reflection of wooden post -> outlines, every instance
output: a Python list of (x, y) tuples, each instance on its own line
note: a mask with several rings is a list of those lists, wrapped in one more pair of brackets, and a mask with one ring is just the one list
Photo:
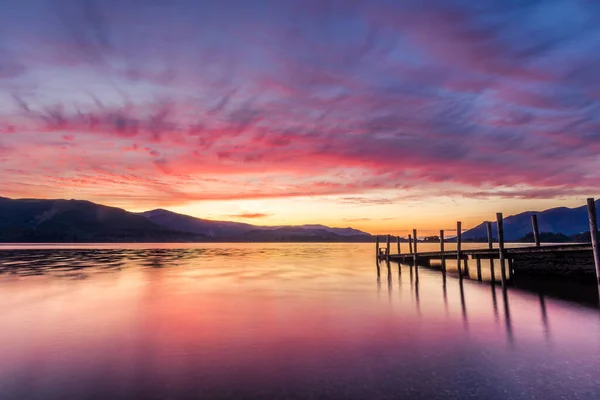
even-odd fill
[(391, 236), (388, 234), (386, 238), (386, 260), (389, 261), (390, 257), (390, 240)]
[(481, 264), (481, 260), (479, 256), (476, 256), (475, 255), (476, 259), (477, 277), (478, 281), (482, 281)]
[(378, 260), (380, 256), (379, 251), (379, 235), (376, 235), (376, 257)]
[(497, 213), (497, 229), (498, 237), (499, 251), (499, 255), (501, 271), (501, 276), (503, 287), (506, 283), (506, 273), (505, 268), (506, 266), (504, 248), (504, 241), (503, 218), (503, 213)]
[(399, 256), (401, 253), (401, 251), (400, 238), (401, 237), (397, 236), (397, 249)]
[(462, 279), (462, 271), (461, 267), (462, 261), (461, 249), (462, 233), (462, 229), (461, 225), (462, 225), (460, 221), (457, 221), (457, 262), (459, 278)]
[(588, 198), (587, 201), (588, 214), (589, 220), (591, 241), (595, 265), (597, 281), (600, 286), (600, 250), (598, 240), (598, 228), (596, 211), (595, 202), (593, 198)]
[(446, 264), (444, 252), (444, 230), (440, 230), (440, 246), (441, 256), (440, 254), (441, 260), (441, 268), (444, 275), (446, 272)]
[(413, 255), (413, 250), (411, 236), (409, 233), (408, 237), (409, 247), (409, 254)]
[(537, 216), (536, 214), (532, 214), (531, 216), (534, 239), (534, 240), (536, 247), (540, 247), (540, 239), (538, 225), (538, 221)]

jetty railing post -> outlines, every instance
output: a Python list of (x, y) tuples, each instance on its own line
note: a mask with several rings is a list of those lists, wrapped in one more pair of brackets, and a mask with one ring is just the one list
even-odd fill
[(389, 261), (390, 259), (390, 240), (391, 236), (388, 234), (386, 238), (386, 260)]
[(536, 247), (540, 247), (540, 240), (538, 224), (537, 214), (532, 214), (531, 216), (532, 224), (534, 239)]
[[(487, 234), (488, 238), (488, 247), (491, 251), (493, 248), (493, 240), (492, 229), (492, 225), (490, 221), (486, 221)], [(494, 284), (495, 280), (494, 260), (493, 257), (490, 257), (490, 267), (491, 283)]]
[(444, 252), (444, 230), (440, 230), (440, 253), (442, 274), (446, 274), (446, 264)]
[(418, 274), (417, 245), (417, 230), (413, 228), (414, 251), (413, 256), (413, 260), (415, 271), (415, 282), (418, 283), (419, 277), (418, 279)]
[(400, 236), (398, 236), (396, 237), (397, 243), (397, 247), (398, 255), (402, 254), (401, 253)]
[(597, 281), (600, 286), (600, 250), (598, 240), (598, 227), (596, 211), (595, 203), (594, 198), (588, 198), (587, 201), (588, 216), (589, 220), (591, 241), (594, 259)]
[(497, 213), (497, 231), (498, 235), (499, 253), (501, 272), (502, 285), (504, 286), (506, 283), (506, 273), (505, 268), (506, 266), (504, 248), (504, 241), (503, 218), (503, 213)]
[(457, 221), (457, 263), (458, 269), (459, 279), (462, 279), (462, 271), (461, 267), (462, 259), (461, 249), (462, 233), (462, 225), (461, 221)]

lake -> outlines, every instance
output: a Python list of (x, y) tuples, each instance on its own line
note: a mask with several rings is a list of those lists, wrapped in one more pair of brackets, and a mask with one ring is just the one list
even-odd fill
[[(146, 244), (112, 245), (0, 245), (0, 400), (25, 399), (466, 399), (600, 399), (600, 311), (595, 307), (515, 289), (505, 292), (498, 286), (447, 277), (445, 284), (440, 273), (420, 267), (417, 286), (407, 266), (383, 268), (378, 279), (372, 244)], [(419, 245), (420, 252), (428, 250), (427, 245)]]

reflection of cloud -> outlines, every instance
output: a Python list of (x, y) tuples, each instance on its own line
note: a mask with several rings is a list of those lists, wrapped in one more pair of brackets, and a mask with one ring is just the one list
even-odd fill
[[(593, 192), (599, 177), (597, 167), (600, 89), (594, 70), (599, 56), (587, 50), (597, 45), (599, 4), (558, 0), (550, 8), (534, 2), (527, 5), (488, 0), (475, 7), (464, 2), (433, 0), (425, 7), (416, 2), (355, 1), (328, 4), (267, 2), (257, 5), (250, 2), (138, 2), (75, 0), (40, 2), (40, 8), (18, 4), (2, 12), (7, 15), (0, 39), (0, 132), (4, 134), (0, 143), (2, 168), (23, 171), (2, 184), (10, 194), (35, 195), (37, 189), (26, 182), (48, 182), (51, 196), (60, 197), (76, 189), (97, 200), (106, 195), (137, 198), (143, 203), (181, 204), (194, 199), (211, 199), (341, 195), (346, 203), (387, 205), (407, 196), (369, 198), (363, 193), (391, 188), (402, 193), (418, 187), (423, 195), (465, 195), (471, 197), (544, 198)], [(138, 182), (125, 194), (118, 182), (121, 177)], [(221, 183), (208, 185), (210, 178), (218, 178)], [(543, 11), (547, 19), (531, 18)], [(577, 15), (589, 15), (587, 22)]]

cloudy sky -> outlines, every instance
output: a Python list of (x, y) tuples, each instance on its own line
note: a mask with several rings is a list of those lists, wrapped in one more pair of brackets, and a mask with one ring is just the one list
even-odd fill
[(136, 211), (160, 207), (207, 218), (236, 220), (261, 224), (316, 223), (362, 228), (371, 232), (403, 234), (414, 227), (425, 231), (451, 227), (458, 218), (468, 226), (493, 217), (496, 211), (511, 213), (560, 205), (583, 205), (585, 197), (600, 195), (600, 3), (596, 0), (396, 0), (201, 1), (191, 0), (5, 0), (0, 2), (0, 196), (87, 199)]

